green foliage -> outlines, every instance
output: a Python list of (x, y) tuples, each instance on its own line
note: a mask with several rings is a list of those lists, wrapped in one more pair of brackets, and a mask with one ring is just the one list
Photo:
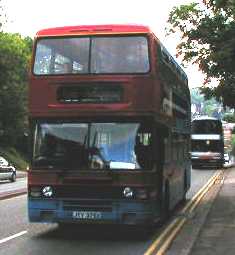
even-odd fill
[(235, 115), (233, 114), (226, 114), (223, 119), (225, 121), (231, 123), (235, 123)]
[(19, 170), (25, 171), (27, 169), (28, 163), (20, 153), (13, 148), (7, 147), (3, 148), (5, 149), (1, 148), (0, 149), (0, 156), (2, 156), (8, 160), (11, 163)]
[(226, 106), (235, 107), (235, 68), (234, 70), (235, 62), (235, 11), (235, 0), (204, 0), (201, 4), (193, 3), (186, 5), (182, 5), (178, 7), (174, 7), (169, 16), (168, 24), (169, 22), (168, 33), (181, 32), (181, 42), (177, 47), (177, 54), (181, 56), (183, 60), (183, 63), (190, 63), (197, 64), (203, 73), (206, 74), (205, 84), (210, 84), (212, 78), (216, 78), (219, 82), (218, 87), (212, 88), (205, 88), (203, 92), (207, 98), (215, 97), (216, 99), (221, 101)]
[(200, 114), (205, 115), (212, 116), (214, 112), (215, 111), (219, 109), (221, 105), (217, 102), (216, 102), (215, 98), (206, 97), (204, 93), (202, 92), (201, 88), (194, 88), (190, 90), (191, 98), (191, 103), (197, 105), (199, 104), (203, 106), (201, 110)]
[(232, 153), (234, 157), (235, 155), (235, 136), (233, 133), (232, 138)]
[(31, 54), (32, 40), (29, 38), (23, 38), (18, 34), (12, 34), (0, 32), (0, 103), (0, 145), (3, 146), (5, 145), (12, 146), (16, 145), (18, 138), (22, 136), (27, 127), (27, 101), (26, 97), (27, 93), (27, 72), (30, 54)]
[(204, 102), (204, 98), (203, 96), (197, 88), (195, 89), (196, 88), (190, 90), (191, 99), (191, 103), (194, 104), (202, 103)]

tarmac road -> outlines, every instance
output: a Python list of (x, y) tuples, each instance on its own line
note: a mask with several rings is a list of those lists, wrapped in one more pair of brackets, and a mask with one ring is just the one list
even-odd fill
[[(44, 255), (81, 254), (103, 254), (119, 254), (117, 255), (126, 254), (144, 254), (153, 241), (153, 236), (162, 231), (161, 228), (156, 229), (155, 233), (150, 236), (146, 239), (142, 237), (134, 231), (130, 229), (111, 226), (83, 226), (71, 227), (62, 231), (56, 224), (29, 224), (27, 217), (27, 196), (25, 195), (4, 200), (0, 200), (0, 255), (10, 254), (13, 255)], [(188, 193), (188, 200), (192, 197), (207, 181), (215, 172), (214, 170), (207, 170), (192, 170), (192, 182), (190, 191)], [(26, 181), (18, 179), (16, 183), (0, 183), (0, 193), (7, 189), (14, 189), (18, 185), (26, 187)]]
[(0, 195), (7, 192), (7, 193), (12, 192), (23, 189), (27, 189), (26, 188), (27, 181), (26, 178), (18, 178), (16, 182), (12, 182), (14, 183), (7, 181), (9, 180), (5, 181), (0, 181)]

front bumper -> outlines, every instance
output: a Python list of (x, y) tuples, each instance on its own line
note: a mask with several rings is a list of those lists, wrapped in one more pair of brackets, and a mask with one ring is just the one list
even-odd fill
[(191, 159), (192, 166), (197, 167), (195, 166), (206, 167), (222, 167), (224, 162), (224, 160), (222, 159)]
[(28, 214), (30, 222), (53, 223), (68, 223), (91, 224), (114, 224), (137, 225), (152, 224), (160, 219), (160, 208), (156, 201), (129, 201), (117, 200), (113, 201), (109, 200), (106, 201), (102, 200), (79, 200), (39, 199), (28, 199)]

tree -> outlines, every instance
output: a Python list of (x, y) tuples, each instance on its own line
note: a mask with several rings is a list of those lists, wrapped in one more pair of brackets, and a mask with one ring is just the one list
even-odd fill
[(18, 34), (3, 33), (4, 24), (7, 24), (7, 18), (0, 0), (0, 146), (15, 146), (23, 140), (21, 138), (26, 130), (27, 126), (27, 72), (29, 60), (29, 56), (31, 55), (32, 41), (30, 37), (23, 38)]
[[(182, 62), (197, 64), (202, 72), (206, 75), (204, 85), (201, 90), (207, 100), (208, 99), (214, 96), (218, 101), (222, 102), (224, 106), (235, 107), (235, 22), (235, 0), (204, 0), (200, 3), (193, 3), (173, 8), (169, 16), (167, 32), (170, 33), (181, 32), (181, 41), (177, 47), (177, 55), (182, 57)], [(209, 87), (208, 85), (212, 83), (213, 78), (217, 79), (219, 83), (217, 87)]]
[(0, 98), (0, 146), (9, 145), (15, 146), (19, 136), (22, 136), (25, 131), (27, 120), (27, 83), (29, 57), (31, 53), (32, 39), (30, 38), (23, 38), (18, 34), (12, 34), (0, 32)]
[[(200, 110), (199, 114), (207, 115), (211, 117), (213, 115), (213, 111), (214, 112), (221, 108), (221, 105), (217, 102), (216, 102), (215, 98), (210, 98), (212, 99), (205, 100), (203, 96), (200, 92), (200, 89), (198, 88), (192, 88), (191, 90), (190, 88), (191, 99), (191, 103), (197, 106), (197, 109), (199, 108), (200, 109)], [(199, 107), (198, 106), (200, 106), (200, 108)]]
[(235, 115), (233, 114), (228, 114), (224, 116), (223, 120), (228, 122), (231, 123), (235, 123)]

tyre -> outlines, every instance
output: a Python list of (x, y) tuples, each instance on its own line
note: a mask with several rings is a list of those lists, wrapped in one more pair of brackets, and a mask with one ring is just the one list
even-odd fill
[(167, 183), (165, 185), (165, 189), (163, 197), (162, 195), (162, 200), (161, 205), (162, 203), (161, 210), (161, 221), (163, 222), (167, 221), (167, 220), (170, 216), (170, 195), (169, 184)]
[(184, 185), (183, 196), (181, 202), (184, 203), (186, 202), (186, 198), (187, 188), (187, 176), (186, 171), (185, 169), (184, 178)]
[(139, 225), (135, 226), (129, 226), (127, 229), (128, 232), (130, 232), (131, 236), (135, 236), (135, 238), (139, 238), (143, 240), (145, 239), (149, 239), (149, 238), (154, 231), (154, 226), (150, 225)]
[(15, 182), (16, 180), (16, 174), (17, 173), (13, 172), (11, 177), (10, 180), (11, 182)]

